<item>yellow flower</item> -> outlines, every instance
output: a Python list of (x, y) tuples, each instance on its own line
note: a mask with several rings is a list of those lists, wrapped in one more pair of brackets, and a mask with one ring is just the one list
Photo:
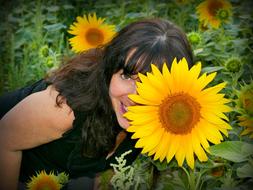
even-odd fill
[(247, 114), (252, 116), (253, 118), (253, 81), (252, 81), (248, 84), (246, 84), (242, 85), (240, 91), (238, 93), (238, 106), (239, 106), (245, 110), (243, 111)]
[(41, 172), (37, 174), (38, 175), (32, 177), (31, 179), (27, 184), (27, 186), (28, 190), (60, 190), (62, 187), (63, 186), (59, 183), (58, 178), (54, 173), (47, 174), (45, 171), (41, 171)]
[(72, 50), (77, 53), (85, 51), (89, 49), (99, 47), (97, 46), (103, 45), (110, 41), (113, 37), (115, 33), (115, 29), (116, 30), (114, 25), (109, 25), (104, 23), (105, 19), (103, 18), (97, 18), (96, 14), (94, 13), (93, 15), (89, 14), (89, 16), (85, 15), (82, 17), (78, 16), (77, 18), (77, 22), (75, 22), (71, 25), (69, 30), (67, 31), (71, 34), (76, 35), (68, 40), (72, 46)]
[[(205, 0), (205, 1), (199, 4), (197, 8), (197, 14), (199, 15), (199, 19), (202, 24), (203, 21), (203, 25), (206, 26), (209, 24), (214, 28), (218, 28), (220, 26), (221, 22), (221, 21), (226, 22), (231, 14), (232, 5), (228, 1), (224, 0)], [(223, 13), (225, 12), (227, 13), (227, 17), (225, 20), (223, 16), (221, 16), (225, 14), (222, 14), (221, 15), (218, 13)]]
[(132, 138), (139, 138), (135, 146), (142, 149), (142, 153), (148, 153), (149, 156), (154, 155), (154, 160), (158, 159), (162, 162), (166, 157), (168, 164), (174, 156), (181, 167), (185, 159), (188, 165), (194, 169), (194, 152), (200, 161), (205, 161), (208, 159), (205, 151), (209, 152), (209, 142), (216, 144), (220, 143), (223, 138), (221, 133), (228, 136), (227, 129), (231, 129), (231, 126), (227, 123), (228, 119), (224, 112), (228, 112), (232, 109), (226, 105), (229, 101), (224, 98), (224, 94), (217, 93), (224, 88), (225, 83), (221, 83), (212, 87), (204, 88), (215, 78), (216, 72), (208, 75), (205, 73), (199, 77), (201, 69), (201, 63), (196, 64), (189, 71), (187, 62), (185, 57), (177, 63), (176, 59), (173, 61), (170, 72), (164, 63), (161, 73), (156, 66), (152, 65), (152, 73), (146, 73), (148, 75), (138, 74), (141, 82), (136, 82), (138, 94), (133, 94), (129, 95), (130, 99), (137, 103), (137, 105), (128, 107), (128, 111), (124, 116), (130, 120), (130, 127), (126, 130), (133, 133)]

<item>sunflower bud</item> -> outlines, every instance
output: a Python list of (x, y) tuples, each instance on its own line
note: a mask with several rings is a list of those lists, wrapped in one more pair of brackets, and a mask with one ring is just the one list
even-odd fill
[(238, 57), (233, 57), (229, 59), (225, 62), (225, 68), (230, 72), (239, 72), (242, 66), (242, 62), (240, 58)]
[(52, 57), (50, 56), (46, 58), (45, 64), (50, 68), (52, 68), (54, 65), (54, 61)]
[(231, 14), (229, 10), (223, 9), (221, 9), (217, 11), (216, 16), (220, 21), (224, 22), (228, 21), (229, 18)]
[(45, 45), (41, 47), (39, 51), (40, 58), (41, 57), (47, 57), (49, 54), (49, 47), (46, 45)]
[(200, 34), (197, 32), (191, 32), (187, 34), (188, 40), (189, 40), (191, 44), (195, 44), (196, 45), (200, 43), (202, 39)]

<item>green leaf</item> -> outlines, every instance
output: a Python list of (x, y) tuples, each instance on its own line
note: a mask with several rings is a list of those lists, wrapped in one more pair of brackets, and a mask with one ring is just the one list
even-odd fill
[(169, 168), (178, 167), (178, 165), (175, 159), (174, 159), (169, 163), (167, 163), (167, 161), (160, 162), (159, 160), (153, 161), (152, 159), (151, 161), (156, 167), (159, 171), (163, 171), (168, 169)]
[(203, 52), (203, 48), (199, 48), (194, 50), (194, 55), (198, 55), (199, 53)]
[(228, 142), (223, 142), (217, 145), (211, 146), (210, 149), (210, 154), (213, 155), (224, 158), (231, 161), (236, 162), (242, 162), (248, 160), (248, 157), (253, 154), (253, 145), (245, 142), (239, 141), (226, 141)]
[(65, 29), (67, 27), (61, 23), (55, 23), (57, 24), (53, 24), (44, 26), (45, 29), (52, 32), (53, 31), (57, 31), (63, 29)]
[(238, 177), (243, 178), (252, 177), (253, 179), (253, 166), (251, 164), (247, 163), (241, 167), (237, 169), (237, 173)]
[(51, 12), (55, 12), (59, 11), (59, 6), (49, 6), (48, 8), (47, 6), (47, 11)]
[(224, 67), (222, 66), (217, 66), (213, 67), (205, 67), (202, 69), (202, 73), (206, 73), (204, 72), (209, 73), (210, 73), (218, 71), (224, 69)]

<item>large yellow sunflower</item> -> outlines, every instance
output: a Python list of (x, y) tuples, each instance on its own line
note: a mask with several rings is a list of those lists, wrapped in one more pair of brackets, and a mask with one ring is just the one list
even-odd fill
[(106, 18), (97, 18), (96, 14), (94, 13), (93, 15), (89, 14), (89, 16), (85, 15), (82, 17), (78, 16), (77, 18), (77, 22), (75, 22), (71, 25), (69, 30), (67, 31), (71, 34), (75, 35), (75, 36), (69, 39), (73, 51), (77, 53), (82, 52), (91, 48), (95, 48), (108, 42), (112, 39), (114, 35), (116, 30), (114, 25), (109, 25), (104, 23), (105, 19)]
[(138, 104), (137, 105), (128, 107), (128, 111), (124, 116), (130, 120), (130, 126), (126, 131), (134, 133), (131, 138), (139, 138), (135, 146), (138, 148), (143, 148), (142, 153), (148, 153), (149, 156), (154, 155), (154, 160), (158, 160), (163, 161), (166, 157), (168, 164), (174, 156), (181, 167), (185, 159), (190, 167), (194, 169), (194, 152), (200, 161), (207, 161), (206, 150), (208, 153), (209, 141), (214, 144), (220, 143), (223, 138), (221, 134), (228, 135), (227, 129), (231, 129), (231, 126), (227, 123), (228, 119), (224, 112), (228, 112), (232, 109), (226, 105), (229, 101), (219, 91), (224, 88), (225, 83), (221, 83), (212, 87), (204, 88), (215, 78), (216, 72), (208, 75), (205, 73), (199, 77), (201, 69), (201, 63), (196, 64), (189, 71), (187, 62), (185, 57), (177, 63), (176, 59), (173, 61), (170, 72), (164, 63), (161, 73), (155, 65), (151, 65), (152, 69), (152, 73), (146, 73), (148, 75), (138, 74), (141, 82), (136, 82), (138, 94), (132, 94), (128, 97)]
[(44, 171), (39, 172), (41, 173), (36, 174), (38, 175), (32, 177), (31, 179), (27, 184), (27, 186), (28, 190), (60, 190), (62, 188), (62, 184), (59, 183), (58, 177), (51, 172), (52, 173), (48, 174)]
[(213, 28), (217, 28), (220, 26), (221, 22), (222, 21), (226, 22), (230, 16), (231, 14), (232, 5), (231, 5), (229, 1), (223, 0), (205, 0), (197, 6), (197, 14), (199, 15), (199, 19), (201, 23), (203, 23), (206, 27), (209, 23)]

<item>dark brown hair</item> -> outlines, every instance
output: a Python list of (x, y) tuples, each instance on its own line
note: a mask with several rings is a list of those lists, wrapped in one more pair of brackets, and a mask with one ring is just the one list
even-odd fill
[[(152, 63), (156, 65), (161, 69), (164, 62), (168, 65), (169, 69), (174, 58), (176, 58), (179, 60), (185, 57), (190, 67), (193, 65), (193, 56), (191, 47), (184, 32), (177, 26), (169, 21), (155, 18), (152, 19), (147, 19), (131, 23), (124, 28), (118, 32), (117, 36), (109, 43), (105, 49), (104, 58), (105, 72), (107, 72), (104, 76), (109, 76), (107, 79), (107, 83), (109, 83), (112, 72), (114, 73), (121, 69), (124, 69), (124, 73), (127, 74), (132, 75), (140, 72), (145, 74), (148, 71), (150, 71), (150, 64)], [(127, 58), (131, 51), (131, 55), (129, 59)]]
[[(113, 74), (123, 68), (124, 74), (132, 75), (140, 72), (144, 73), (150, 70), (150, 63), (156, 64), (161, 69), (163, 63), (165, 62), (169, 67), (175, 57), (178, 59), (186, 58), (190, 66), (192, 65), (192, 53), (191, 48), (184, 33), (176, 26), (172, 23), (168, 21), (160, 19), (147, 19), (131, 23), (117, 33), (117, 35), (105, 46), (97, 49), (93, 49), (78, 55), (49, 77), (48, 81), (54, 85), (60, 96), (66, 98), (68, 105), (76, 112), (82, 113), (81, 123), (82, 129), (83, 153), (87, 156), (99, 156), (107, 152), (112, 149), (115, 143), (115, 139), (118, 132), (116, 129), (118, 125), (109, 95), (109, 86)], [(58, 106), (61, 102), (61, 98), (57, 98)], [(132, 51), (130, 58), (127, 60), (130, 51)]]
[(102, 49), (93, 49), (78, 55), (71, 59), (59, 69), (51, 74), (47, 79), (47, 82), (52, 83), (59, 93), (56, 100), (57, 105), (60, 107), (65, 98), (68, 104), (74, 112), (78, 125), (81, 125), (82, 129), (82, 151), (85, 156), (90, 157), (94, 157), (103, 155), (112, 149), (115, 143), (116, 136), (118, 131), (116, 117), (112, 107), (108, 92), (108, 87), (105, 81), (105, 77), (103, 76), (102, 63), (103, 52)]

